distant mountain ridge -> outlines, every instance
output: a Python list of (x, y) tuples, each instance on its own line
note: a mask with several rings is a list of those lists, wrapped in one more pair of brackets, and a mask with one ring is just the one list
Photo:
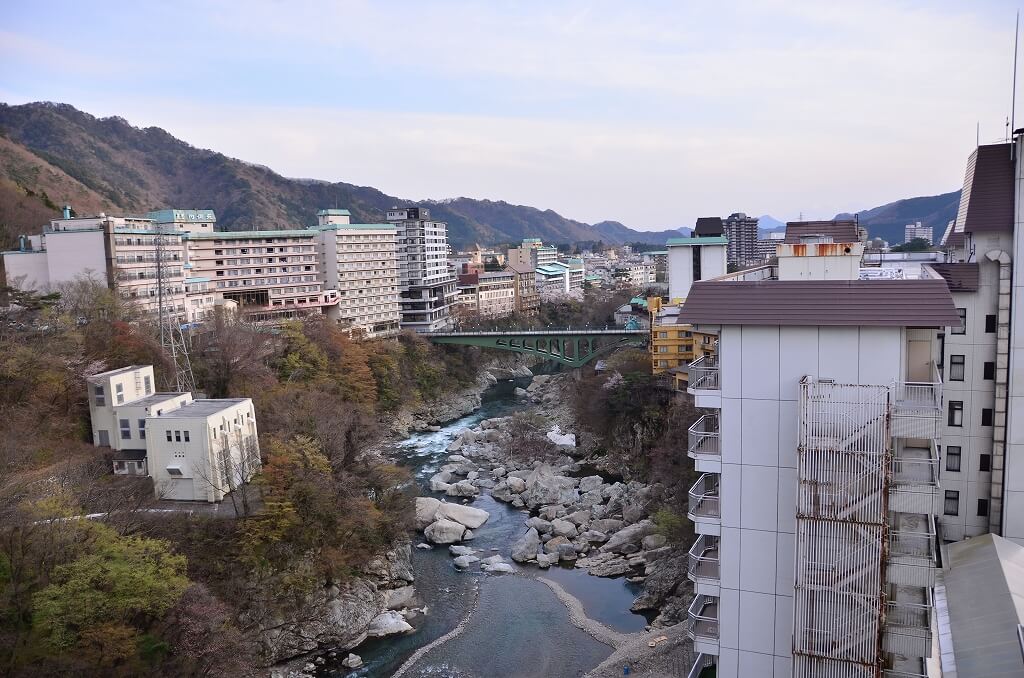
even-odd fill
[[(930, 226), (933, 230), (933, 240), (937, 245), (949, 222), (956, 218), (960, 197), (960, 190), (934, 196), (925, 196), (900, 200), (859, 212), (857, 216), (860, 224), (867, 229), (870, 237), (879, 237), (893, 244), (903, 243), (905, 239), (905, 226), (919, 221), (924, 226)], [(835, 218), (853, 218), (853, 214), (841, 213)]]
[(256, 228), (303, 228), (315, 222), (316, 209), (336, 205), (349, 209), (356, 221), (379, 222), (392, 206), (417, 204), (429, 207), (434, 218), (448, 222), (450, 241), (456, 249), (475, 243), (487, 244), (514, 243), (525, 237), (539, 237), (554, 244), (585, 241), (662, 243), (682, 233), (673, 229), (655, 232), (638, 231), (612, 221), (589, 224), (564, 217), (553, 211), (496, 201), (465, 198), (419, 202), (388, 195), (374, 188), (308, 178), (286, 178), (261, 165), (231, 158), (220, 153), (191, 146), (159, 128), (136, 128), (120, 117), (98, 118), (65, 104), (33, 103), (15, 106), (0, 104), (0, 205), (0, 216), (9, 233), (34, 232), (57, 212), (40, 199), (40, 186), (50, 186), (46, 197), (54, 206), (67, 201), (80, 211), (102, 205), (107, 211), (142, 212), (162, 207), (211, 208), (217, 213), (219, 226), (229, 231)]

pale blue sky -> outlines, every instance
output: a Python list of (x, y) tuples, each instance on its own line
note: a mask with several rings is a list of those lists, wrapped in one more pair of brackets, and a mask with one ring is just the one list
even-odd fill
[(99, 116), (121, 115), (137, 126), (156, 125), (197, 146), (268, 166), (285, 175), (352, 182), (411, 199), (473, 196), (533, 205), (586, 221), (614, 219), (641, 230), (691, 225), (697, 216), (742, 211), (785, 218), (826, 217), (907, 197), (945, 192), (959, 186), (979, 121), (983, 143), (1001, 139), (1010, 106), (1014, 11), (1013, 2), (888, 2), (828, 3), (799, 0), (713, 2), (193, 2), (0, 0), (0, 100), (10, 103), (43, 100), (67, 102)]

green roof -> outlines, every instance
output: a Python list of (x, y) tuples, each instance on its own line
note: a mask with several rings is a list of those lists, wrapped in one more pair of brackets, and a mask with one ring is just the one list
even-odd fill
[(665, 250), (661, 250), (657, 251), (649, 251), (641, 253), (641, 254), (650, 255), (667, 255), (669, 251)]
[(667, 240), (666, 245), (670, 247), (675, 246), (713, 245), (727, 245), (729, 240), (724, 236), (707, 236), (703, 237), (673, 238)]
[(329, 209), (322, 209), (317, 212), (317, 216), (350, 216), (349, 210), (345, 209), (327, 208)]
[(191, 210), (165, 209), (149, 212), (146, 217), (160, 223), (185, 222), (215, 222), (216, 218), (213, 210), (207, 209)]

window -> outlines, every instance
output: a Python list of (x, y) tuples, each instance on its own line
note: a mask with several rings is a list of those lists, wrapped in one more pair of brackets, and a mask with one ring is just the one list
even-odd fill
[(960, 326), (958, 327), (951, 328), (951, 334), (962, 335), (966, 333), (966, 322), (967, 316), (965, 308), (957, 308), (956, 311), (960, 319)]
[(959, 472), (961, 469), (961, 446), (946, 446), (946, 470)]
[(186, 443), (190, 442), (190, 432), (186, 430), (184, 432), (183, 430), (184, 442), (187, 442)]
[(981, 425), (984, 426), (992, 426), (994, 413), (993, 409), (989, 408), (982, 408)]
[(660, 332), (659, 333), (659, 338), (665, 339), (668, 338), (668, 332), (666, 331), (662, 331)]
[(175, 442), (181, 442), (181, 433), (178, 429), (174, 431)]
[(949, 374), (949, 381), (964, 381), (965, 369), (965, 355), (950, 355)]
[(166, 440), (169, 442), (173, 441), (172, 440), (172, 433), (169, 429), (165, 431), (166, 435)]
[(116, 400), (117, 404), (123, 404), (124, 402), (123, 384), (118, 384), (115, 386)]
[(94, 385), (94, 391), (95, 405), (98, 407), (105, 407), (105, 393), (104, 386), (100, 385)]
[(991, 454), (981, 454), (979, 458), (979, 471), (984, 472), (991, 472)]
[(145, 423), (145, 419), (138, 419), (138, 426), (139, 434), (140, 438), (144, 440), (146, 438)]
[(989, 513), (989, 503), (988, 499), (979, 498), (977, 501), (977, 510), (976, 515), (982, 517), (987, 517)]
[(985, 320), (985, 333), (996, 333), (997, 325), (997, 315), (986, 315)]
[(950, 426), (959, 427), (963, 427), (963, 401), (949, 401), (948, 406), (948, 413), (947, 424)]
[(945, 493), (944, 510), (944, 514), (954, 516), (958, 515), (959, 507), (959, 491), (950, 490), (946, 490)]
[(148, 395), (152, 393), (152, 385), (150, 376), (146, 375), (144, 378), (144, 384), (145, 394)]
[(131, 434), (130, 421), (127, 419), (119, 419), (120, 436), (122, 440), (126, 440), (131, 438)]
[(685, 352), (689, 349), (687, 349), (687, 345), (681, 345), (677, 346), (677, 351), (680, 352)]
[(669, 347), (667, 346), (659, 346), (658, 349), (659, 353), (667, 353)]
[(985, 362), (983, 366), (983, 378), (986, 380), (994, 380), (995, 362)]
[(936, 365), (940, 372), (944, 369), (944, 365), (943, 361), (945, 353), (945, 333), (938, 333), (937, 337), (939, 344), (938, 357), (937, 359), (938, 361)]

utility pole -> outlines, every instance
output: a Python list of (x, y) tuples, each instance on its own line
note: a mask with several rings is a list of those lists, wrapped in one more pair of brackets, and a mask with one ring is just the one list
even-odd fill
[(161, 225), (155, 238), (158, 291), (158, 315), (160, 342), (162, 350), (169, 359), (174, 373), (173, 384), (178, 392), (192, 392), (196, 389), (187, 346), (181, 326), (181, 322), (175, 317), (173, 305), (168, 309), (164, 299), (165, 283), (166, 235)]

